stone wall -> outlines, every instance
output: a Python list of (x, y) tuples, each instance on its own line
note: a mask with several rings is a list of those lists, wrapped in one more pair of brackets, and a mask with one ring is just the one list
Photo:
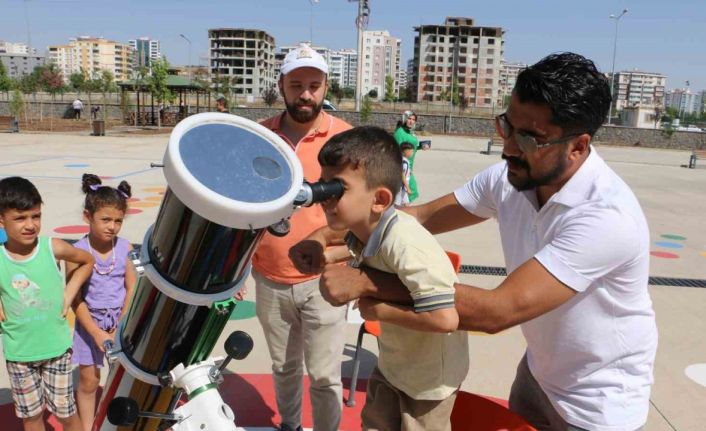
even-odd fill
[[(706, 149), (706, 132), (675, 132), (670, 136), (659, 130), (634, 128), (614, 126), (605, 126), (599, 130), (594, 140), (604, 145), (637, 146), (652, 148), (661, 148), (689, 150), (694, 149)], [(487, 118), (463, 117), (444, 115), (418, 114), (418, 127), (423, 133), (442, 134), (454, 134), (485, 137), (494, 134), (494, 120)], [(391, 131), (395, 128), (401, 114), (386, 112), (373, 112), (365, 124), (378, 126)], [(255, 121), (267, 118), (280, 113), (282, 109), (268, 108), (233, 108), (232, 113)], [(43, 103), (43, 110), (45, 117), (49, 112), (58, 117), (71, 118), (72, 112), (70, 104), (65, 102), (61, 103)], [(335, 115), (354, 125), (360, 124), (360, 113), (348, 111), (335, 111)], [(122, 117), (121, 105), (113, 104), (107, 104), (108, 117), (118, 119)], [(9, 115), (9, 107), (8, 102), (0, 101), (0, 115)], [(31, 109), (38, 109), (36, 105), (31, 104)], [(86, 104), (84, 115), (89, 112)], [(207, 107), (202, 107), (200, 111), (205, 111)]]

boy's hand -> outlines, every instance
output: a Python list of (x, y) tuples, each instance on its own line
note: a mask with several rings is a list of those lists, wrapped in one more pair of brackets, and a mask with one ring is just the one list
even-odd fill
[(69, 310), (71, 307), (73, 301), (73, 297), (72, 296), (69, 292), (65, 292), (64, 295), (64, 300), (62, 312), (61, 317), (65, 319)]
[(94, 340), (97, 346), (101, 352), (105, 352), (104, 342), (109, 341), (114, 342), (115, 331), (109, 333), (103, 330), (98, 330), (94, 336)]
[(315, 274), (319, 273), (323, 270), (326, 259), (323, 246), (319, 241), (311, 240), (303, 240), (291, 247), (289, 251), (289, 257), (297, 270), (306, 274)]
[(362, 297), (358, 299), (357, 303), (361, 316), (366, 320), (380, 320), (378, 312), (378, 305), (383, 302), (373, 298), (367, 297)]
[(242, 285), (244, 286), (237, 292), (233, 295), (234, 299), (235, 299), (238, 301), (243, 301), (248, 291), (248, 289), (246, 285)]
[(334, 264), (328, 264), (323, 269), (320, 281), (320, 290), (323, 298), (333, 306), (340, 306), (345, 305), (349, 302), (362, 296), (365, 292), (365, 278), (360, 269)]

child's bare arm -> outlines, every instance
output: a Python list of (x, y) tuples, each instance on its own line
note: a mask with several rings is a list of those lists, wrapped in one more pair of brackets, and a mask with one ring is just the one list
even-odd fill
[(457, 330), (459, 321), (458, 313), (454, 307), (439, 309), (431, 311), (417, 312), (411, 307), (388, 303), (367, 297), (361, 297), (358, 303), (362, 317), (368, 320), (378, 320), (398, 325), (407, 328), (415, 330), (431, 332), (451, 332)]
[(329, 264), (345, 262), (351, 259), (352, 257), (346, 245), (328, 246), (324, 252), (325, 264)]
[(4, 310), (2, 305), (2, 301), (0, 299), (0, 322), (1, 322), (5, 321), (6, 317), (5, 318)]
[(91, 276), (94, 263), (94, 259), (91, 254), (83, 250), (74, 247), (60, 239), (52, 238), (52, 247), (55, 257), (60, 260), (64, 260), (67, 264), (67, 268), (72, 263), (76, 265), (75, 269), (71, 269), (71, 274), (67, 278), (66, 286), (64, 296), (64, 306), (62, 316), (65, 316), (74, 299), (80, 288)]
[[(127, 309), (129, 305), (132, 298), (137, 279), (134, 266), (129, 258), (126, 263), (125, 280), (125, 284), (126, 294), (125, 299), (122, 310), (121, 309), (120, 319), (127, 313)], [(132, 251), (132, 245), (128, 245), (128, 251)]]

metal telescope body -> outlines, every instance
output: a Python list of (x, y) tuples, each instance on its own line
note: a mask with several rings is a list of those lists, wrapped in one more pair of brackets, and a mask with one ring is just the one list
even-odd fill
[(164, 174), (168, 185), (155, 222), (145, 234), (140, 251), (133, 262), (141, 271), (128, 311), (118, 326), (114, 346), (106, 352), (112, 365), (98, 408), (92, 429), (104, 431), (122, 429), (143, 431), (159, 429), (161, 419), (141, 417), (129, 428), (114, 426), (106, 418), (111, 400), (120, 397), (134, 399), (140, 411), (169, 414), (175, 411), (182, 391), (170, 383), (169, 374), (207, 360), (236, 305), (231, 297), (242, 288), (250, 270), (251, 258), (267, 227), (284, 224), (298, 205), (308, 205), (343, 193), (340, 184), (304, 183), (302, 168), (292, 148), (273, 132), (254, 122), (234, 115), (218, 113), (205, 113), (191, 116), (180, 122), (172, 132), (163, 162)]

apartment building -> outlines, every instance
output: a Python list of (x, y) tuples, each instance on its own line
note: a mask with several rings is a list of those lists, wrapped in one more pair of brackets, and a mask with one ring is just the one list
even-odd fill
[(21, 43), (16, 43), (5, 41), (0, 41), (0, 54), (26, 54), (32, 56), (37, 56), (37, 49), (28, 47), (28, 45)]
[(17, 53), (0, 53), (0, 60), (4, 65), (10, 78), (17, 78), (31, 74), (35, 67), (44, 65), (46, 60), (45, 56), (33, 55)]
[[(329, 68), (328, 81), (336, 80), (342, 88), (350, 87), (354, 89), (356, 84), (357, 62), (357, 51), (354, 49), (345, 49), (335, 50), (320, 46), (312, 46), (311, 48), (323, 56)], [(285, 56), (290, 51), (299, 46), (296, 45), (278, 47), (278, 51), (275, 55), (275, 78), (279, 78), (280, 69)]]
[(131, 80), (133, 68), (133, 61), (132, 48), (127, 44), (113, 41), (100, 37), (81, 36), (81, 37), (69, 39), (68, 45), (57, 45), (48, 47), (48, 61), (57, 65), (67, 82), (69, 76), (73, 73), (83, 73), (90, 78), (98, 78), (103, 70), (112, 72), (116, 81)]
[(516, 83), (518, 74), (524, 69), (528, 67), (528, 65), (523, 63), (508, 63), (502, 60), (499, 78), (499, 86), (500, 98), (504, 103), (507, 97), (511, 96), (512, 91)]
[(362, 69), (361, 77), (362, 81), (362, 95), (368, 94), (371, 90), (376, 90), (379, 98), (382, 99), (386, 93), (386, 77), (390, 75), (393, 79), (393, 90), (395, 97), (399, 97), (399, 80), (400, 58), (401, 40), (391, 36), (388, 31), (364, 31), (361, 53), (362, 57), (360, 60)]
[(128, 44), (132, 50), (133, 54), (133, 69), (137, 69), (139, 67), (145, 67), (150, 68), (152, 62), (161, 58), (160, 40), (152, 39), (145, 37), (141, 37), (137, 39), (129, 40)]
[(633, 107), (638, 106), (650, 107), (664, 105), (664, 99), (666, 80), (666, 76), (659, 73), (642, 72), (637, 70), (627, 71), (616, 72), (612, 79), (613, 85), (613, 107), (614, 111), (619, 111), (629, 106)]
[(454, 17), (447, 17), (443, 25), (423, 25), (413, 28), (416, 32), (415, 39), (413, 65), (410, 88), (412, 100), (419, 102), (427, 101), (434, 102), (447, 100), (454, 87), (454, 79), (457, 79), (459, 97), (465, 98), (469, 106), (484, 107), (491, 107), (502, 104), (500, 88), (500, 72), (504, 49), (503, 29), (499, 27), (491, 27), (475, 26), (472, 18)]
[(275, 70), (275, 39), (267, 32), (256, 29), (232, 28), (208, 29), (209, 45), (209, 63), (212, 78), (217, 79), (225, 76), (238, 79), (233, 83), (233, 89), (236, 94), (246, 94), (258, 96), (266, 89), (276, 84), (277, 77)]
[(703, 100), (704, 92), (692, 93), (689, 88), (684, 88), (680, 89), (674, 89), (670, 90), (665, 93), (664, 106), (667, 108), (672, 108), (677, 110), (681, 114), (701, 114), (704, 110), (704, 98)]

